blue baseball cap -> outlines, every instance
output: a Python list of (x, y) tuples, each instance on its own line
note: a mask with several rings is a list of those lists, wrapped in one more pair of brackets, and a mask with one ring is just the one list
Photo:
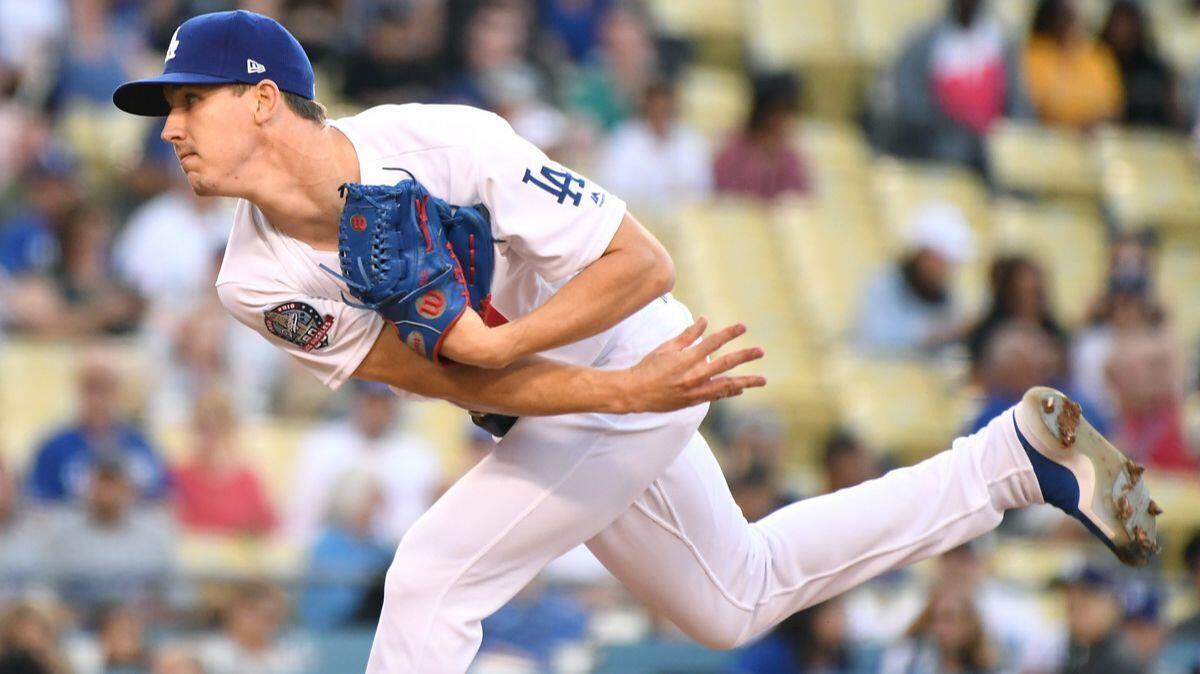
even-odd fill
[(269, 78), (281, 89), (309, 100), (315, 99), (315, 81), (312, 66), (300, 43), (278, 22), (266, 16), (243, 10), (203, 14), (190, 19), (179, 26), (172, 38), (166, 55), (163, 75), (126, 83), (114, 90), (113, 101), (119, 109), (132, 114), (146, 116), (167, 116), (170, 110), (162, 91), (164, 85), (213, 85), (238, 83), (255, 84)]

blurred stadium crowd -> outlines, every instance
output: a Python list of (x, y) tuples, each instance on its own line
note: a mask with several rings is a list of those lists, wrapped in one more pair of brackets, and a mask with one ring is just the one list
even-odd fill
[(157, 72), (175, 26), (193, 14), (241, 7), (278, 17), (302, 41), (317, 68), (318, 97), (336, 117), (379, 103), (454, 102), (495, 110), (543, 150), (620, 194), (675, 255), (679, 294), (697, 313), (749, 323), (749, 339), (767, 346), (768, 389), (712, 410), (708, 431), (747, 519), (758, 519), (782, 503), (850, 486), (943, 449), (1013, 403), (1026, 387), (1047, 382), (1069, 391), (1148, 473), (1163, 506), (1162, 557), (1136, 575), (1113, 568), (1071, 520), (1035, 508), (1008, 518), (998, 533), (795, 616), (761, 641), (729, 654), (695, 647), (630, 600), (582, 550), (563, 559), (487, 623), (478, 672), (772, 673), (1200, 672), (1200, 412), (1200, 165), (1190, 132), (1200, 115), (1200, 2), (1180, 0), (210, 0), (0, 0), (0, 674), (334, 674), (363, 670), (393, 545), (425, 507), (491, 445), (457, 411), (441, 405), (406, 405), (372, 384), (329, 393), (223, 312), (211, 287), (230, 224), (231, 204), (192, 196), (156, 121), (121, 116), (110, 104), (112, 89), (128, 78)]

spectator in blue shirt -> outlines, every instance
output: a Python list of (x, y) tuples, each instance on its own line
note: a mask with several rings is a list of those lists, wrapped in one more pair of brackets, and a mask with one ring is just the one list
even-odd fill
[[(351, 470), (340, 477), (335, 488), (327, 524), (316, 540), (310, 555), (307, 572), (307, 584), (297, 605), (303, 623), (310, 628), (323, 629), (349, 626), (365, 613), (364, 603), (372, 600), (373, 587), (392, 561), (393, 550), (373, 537), (373, 524), (383, 504), (383, 495), (377, 481), (368, 471)], [(370, 614), (377, 618), (378, 610)]]
[(51, 435), (37, 450), (27, 479), (27, 489), (34, 500), (50, 504), (77, 501), (86, 494), (92, 469), (100, 459), (116, 460), (121, 463), (139, 499), (159, 499), (167, 495), (168, 477), (164, 463), (148, 439), (129, 422), (119, 417), (120, 380), (110, 364), (97, 357), (86, 357), (77, 374), (79, 418), (72, 424)]
[(555, 653), (564, 646), (583, 639), (587, 634), (588, 614), (580, 602), (562, 590), (548, 587), (535, 580), (508, 603), (483, 622), (484, 639), (480, 651), (515, 652), (535, 660), (543, 669), (537, 671), (550, 671)]
[(25, 177), (28, 204), (0, 225), (0, 274), (15, 278), (31, 275), (50, 273), (59, 256), (58, 233), (79, 201), (74, 181), (76, 163), (73, 157), (65, 152), (50, 148), (40, 153), (29, 168)]
[(953, 275), (957, 266), (969, 260), (974, 255), (974, 238), (964, 215), (956, 206), (943, 202), (929, 202), (915, 212), (907, 233), (907, 251), (900, 260), (888, 265), (869, 281), (859, 302), (855, 341), (863, 350), (900, 357), (914, 357), (929, 354), (959, 339), (963, 332), (963, 319), (951, 290)]

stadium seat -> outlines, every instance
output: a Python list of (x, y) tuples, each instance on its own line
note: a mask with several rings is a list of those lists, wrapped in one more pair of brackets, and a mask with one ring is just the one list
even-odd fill
[(1056, 128), (1020, 122), (1006, 121), (996, 126), (989, 134), (987, 141), (989, 157), (995, 179), (1005, 189), (1027, 193), (1078, 196), (1095, 196), (1098, 188), (1098, 179), (1093, 156), (1082, 134), (1065, 128)]
[(1173, 66), (1181, 82), (1194, 82), (1200, 68), (1200, 18), (1177, 2), (1153, 2), (1147, 4), (1152, 25), (1163, 56)]
[(748, 113), (751, 96), (751, 85), (744, 75), (735, 71), (716, 68), (695, 67), (688, 70), (682, 78), (680, 86), (681, 117), (689, 124), (716, 144), (727, 134), (742, 124)]
[(802, 200), (789, 200), (780, 203), (775, 210), (772, 223), (785, 257), (791, 290), (803, 304), (805, 315), (822, 345), (827, 347), (846, 337), (852, 328), (857, 312), (858, 300), (865, 284), (884, 262), (886, 248), (873, 217), (864, 212), (853, 214), (849, 208), (835, 209), (829, 206)]
[(1023, 42), (1023, 37), (1028, 34), (1032, 18), (1035, 2), (1034, 0), (1005, 0), (1001, 2), (993, 2), (988, 4), (988, 9), (1002, 24), (1007, 35), (1011, 38), (1016, 38), (1017, 43)]
[(1020, 537), (994, 536), (995, 546), (988, 554), (988, 571), (1000, 579), (1022, 586), (1040, 590), (1059, 578), (1079, 560), (1081, 551), (1079, 546), (1073, 542), (1061, 542), (1050, 540), (1032, 540)]
[(913, 463), (948, 448), (965, 424), (969, 406), (965, 396), (943, 371), (931, 363), (874, 357), (845, 352), (834, 357), (831, 369), (840, 420), (870, 446), (893, 452), (905, 463)]
[(1102, 178), (1106, 200), (1121, 226), (1130, 230), (1139, 230), (1148, 227), (1200, 227), (1200, 179), (1200, 169), (1191, 153), (1191, 142), (1187, 136), (1147, 130), (1134, 130), (1109, 127), (1098, 133), (1096, 142), (1102, 167)]
[(1098, 211), (1091, 205), (1052, 202), (1030, 203), (1008, 198), (996, 204), (993, 214), (997, 238), (997, 253), (1024, 253), (1039, 261), (1049, 280), (1049, 299), (1057, 317), (1071, 327), (1081, 323), (1090, 304), (1104, 289), (1108, 263), (1107, 254), (1108, 237)]
[(876, 160), (873, 170), (873, 184), (885, 232), (890, 240), (892, 254), (899, 253), (912, 217), (921, 206), (931, 201), (943, 201), (959, 206), (975, 234), (975, 257), (959, 271), (956, 288), (968, 311), (976, 311), (982, 309), (987, 293), (987, 277), (994, 241), (986, 189), (978, 177), (968, 170), (951, 165), (906, 163), (889, 158)]
[(910, 0), (899, 2), (892, 0), (850, 0), (841, 4), (846, 14), (846, 24), (849, 43), (857, 59), (873, 67), (883, 65), (897, 55), (907, 38), (922, 26), (931, 22), (939, 16), (945, 5), (944, 0)]
[(647, 4), (657, 27), (668, 35), (696, 39), (740, 39), (744, 33), (745, 21), (743, 3), (738, 0), (708, 0), (701, 11), (690, 0), (650, 0)]
[(835, 0), (807, 0), (801, 3), (794, 0), (750, 0), (746, 5), (748, 28), (748, 35), (754, 37), (747, 42), (751, 57), (757, 65), (767, 68), (786, 69), (816, 63), (842, 63), (850, 60), (845, 40), (839, 3)]
[(841, 203), (869, 198), (864, 192), (869, 181), (872, 153), (864, 134), (858, 126), (849, 122), (808, 118), (801, 123), (793, 140), (804, 159), (814, 186), (814, 195), (818, 200), (834, 205)]
[(180, 538), (178, 549), (180, 571), (188, 577), (200, 580), (220, 580), (263, 577), (278, 579), (293, 579), (300, 576), (304, 563), (304, 551), (294, 544), (282, 538), (260, 539), (234, 535), (217, 535), (188, 533)]
[(822, 355), (799, 298), (792, 291), (780, 248), (768, 224), (769, 212), (759, 203), (734, 199), (724, 199), (682, 210), (681, 226), (686, 233), (677, 252), (677, 272), (690, 293), (680, 296), (696, 315), (706, 314), (714, 327), (740, 321), (748, 325), (748, 334), (744, 341), (763, 346), (767, 356), (752, 369), (767, 374), (772, 385), (752, 391), (729, 402), (738, 408), (767, 406), (786, 420), (797, 441), (815, 437), (827, 431), (829, 406), (823, 393)]

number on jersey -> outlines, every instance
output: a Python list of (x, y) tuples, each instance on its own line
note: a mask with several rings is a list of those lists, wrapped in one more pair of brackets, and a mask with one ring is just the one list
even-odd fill
[(540, 171), (541, 179), (533, 175), (530, 170), (526, 169), (522, 182), (530, 183), (539, 187), (549, 193), (556, 198), (559, 204), (563, 204), (569, 197), (575, 206), (579, 206), (582, 198), (582, 191), (572, 191), (573, 186), (581, 190), (585, 184), (584, 180), (564, 170), (560, 171), (544, 165)]

